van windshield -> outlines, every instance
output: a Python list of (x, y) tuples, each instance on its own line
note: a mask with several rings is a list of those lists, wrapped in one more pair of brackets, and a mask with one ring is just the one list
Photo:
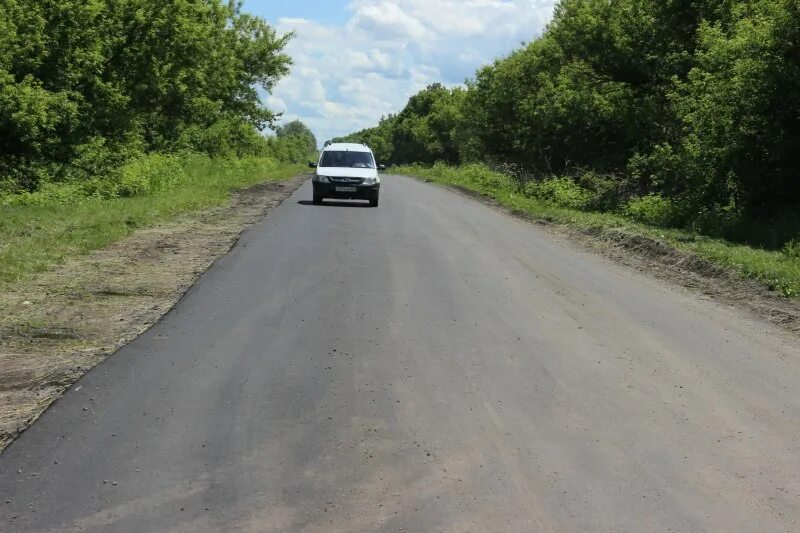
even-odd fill
[(366, 168), (375, 168), (375, 163), (373, 157), (369, 152), (348, 151), (325, 151), (322, 156), (319, 166), (324, 167)]

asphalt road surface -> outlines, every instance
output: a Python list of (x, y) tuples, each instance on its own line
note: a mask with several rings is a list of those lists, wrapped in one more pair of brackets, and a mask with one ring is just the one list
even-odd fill
[(800, 350), (794, 340), (763, 323), (565, 244), (529, 224), (448, 191), (404, 177), (385, 177), (381, 208), (371, 210), (345, 203), (312, 207), (310, 183), (248, 231), (230, 254), (219, 261), (159, 324), (87, 375), (0, 457), (0, 531), (256, 531), (402, 531), (406, 532), (555, 531), (800, 531)]

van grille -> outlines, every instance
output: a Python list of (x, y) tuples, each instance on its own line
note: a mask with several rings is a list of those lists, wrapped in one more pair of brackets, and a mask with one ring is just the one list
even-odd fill
[(359, 184), (363, 183), (364, 179), (363, 178), (345, 177), (329, 177), (330, 181), (334, 183), (341, 184)]

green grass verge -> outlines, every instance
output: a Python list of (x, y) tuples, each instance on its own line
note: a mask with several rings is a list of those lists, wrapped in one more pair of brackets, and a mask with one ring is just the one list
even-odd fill
[(507, 176), (490, 170), (482, 165), (468, 165), (461, 167), (450, 167), (438, 165), (433, 167), (409, 166), (395, 167), (392, 172), (426, 179), (439, 184), (461, 187), (492, 198), (502, 205), (512, 210), (537, 219), (584, 228), (603, 228), (614, 229), (658, 239), (678, 249), (690, 251), (711, 262), (731, 269), (748, 278), (756, 279), (787, 297), (800, 297), (800, 259), (786, 253), (755, 248), (680, 230), (662, 228), (642, 224), (618, 214), (583, 211), (564, 207), (524, 195), (518, 186)]
[(279, 181), (293, 177), (302, 171), (304, 166), (278, 163), (272, 159), (258, 158), (212, 160), (205, 156), (192, 155), (179, 158), (183, 178), (170, 189), (140, 196), (107, 198), (96, 197), (78, 198), (70, 202), (45, 205), (0, 205), (0, 284), (19, 281), (32, 274), (46, 270), (70, 257), (101, 248), (130, 234), (137, 228), (149, 226), (172, 218), (179, 214), (223, 204), (229, 199), (232, 190), (267, 181)]

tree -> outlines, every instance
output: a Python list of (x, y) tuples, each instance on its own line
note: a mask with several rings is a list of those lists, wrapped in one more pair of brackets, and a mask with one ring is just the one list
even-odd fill
[(312, 131), (302, 121), (296, 120), (280, 126), (275, 129), (276, 135), (268, 139), (268, 144), (272, 153), (280, 154), (279, 158), (286, 161), (297, 162), (302, 162), (308, 159), (317, 149), (317, 141)]
[(155, 0), (0, 0), (0, 180), (33, 189), (41, 179), (78, 179), (101, 173), (136, 153), (188, 149), (202, 150), (215, 155), (236, 154), (251, 150), (260, 130), (273, 124), (276, 116), (261, 104), (256, 87), (269, 91), (288, 70), (290, 59), (283, 51), (291, 35), (280, 36), (262, 19), (243, 13), (239, 3), (222, 0), (172, 0), (167, 3)]
[[(571, 176), (580, 181), (585, 175), (605, 198), (613, 190), (617, 200), (602, 203), (613, 208), (637, 195), (658, 194), (675, 210), (669, 219), (708, 231), (778, 247), (800, 231), (800, 47), (800, 0), (698, 0), (561, 0), (543, 36), (479, 70), (463, 91), (434, 84), (411, 97), (405, 108), (390, 120), (350, 137), (384, 143), (393, 163), (458, 162), (484, 160), (524, 170), (525, 177)], [(758, 236), (750, 228), (767, 228)]]
[(303, 140), (307, 149), (307, 153), (311, 153), (317, 149), (317, 139), (311, 130), (299, 119), (278, 127), (275, 131), (277, 137), (282, 138), (294, 137)]

